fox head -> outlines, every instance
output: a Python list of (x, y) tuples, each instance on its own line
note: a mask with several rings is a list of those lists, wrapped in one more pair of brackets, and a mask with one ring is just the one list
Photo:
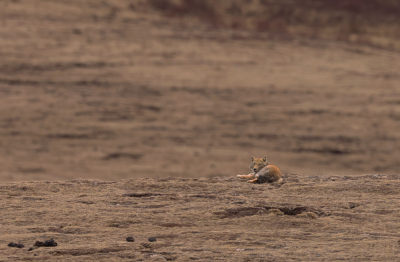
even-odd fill
[(256, 173), (260, 171), (263, 168), (268, 165), (267, 158), (265, 155), (263, 158), (257, 158), (253, 157), (251, 158), (250, 171)]

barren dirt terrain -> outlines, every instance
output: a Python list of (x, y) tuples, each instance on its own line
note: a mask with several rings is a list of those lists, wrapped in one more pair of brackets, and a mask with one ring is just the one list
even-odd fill
[[(310, 0), (299, 6), (296, 1), (250, 0), (205, 1), (191, 0), (115, 0), (111, 1), (91, 0), (0, 0), (0, 261), (26, 260), (45, 261), (195, 260), (280, 261), (300, 261), (369, 260), (394, 261), (399, 256), (400, 92), (400, 46), (398, 2), (390, 0), (330, 1), (326, 6)], [(269, 185), (251, 185), (237, 180), (235, 174), (248, 172), (250, 156), (265, 156), (283, 171), (287, 182), (280, 187)], [(28, 251), (36, 242), (52, 239), (58, 243), (56, 247), (36, 247)], [(6, 246), (11, 242), (24, 244), (24, 248)], [(134, 237), (135, 242), (126, 242), (128, 236)], [(149, 242), (148, 237), (156, 237), (156, 242)]]
[(114, 6), (105, 1), (20, 1), (0, 1), (0, 176), (3, 181), (24, 180), (52, 180), (78, 178), (98, 178), (112, 180), (121, 178), (174, 176), (195, 177), (230, 175), (246, 171), (250, 156), (267, 154), (272, 162), (279, 165), (286, 172), (314, 174), (356, 174), (382, 172), (399, 173), (398, 156), (400, 152), (400, 56), (398, 52), (377, 48), (320, 40), (287, 40), (271, 39), (263, 33), (224, 29), (215, 30), (193, 20), (175, 20), (150, 11), (136, 12), (130, 1), (115, 1)]
[[(106, 182), (94, 180), (76, 180), (64, 182), (19, 182), (0, 186), (1, 204), (0, 261), (304, 261), (398, 261), (400, 254), (400, 176), (371, 175), (354, 177), (346, 176), (337, 177), (299, 176), (290, 173), (281, 187), (265, 184), (253, 185), (230, 178), (171, 178), (123, 180), (118, 182)], [(51, 240), (58, 244), (54, 247), (33, 247), (36, 241)], [(23, 248), (7, 247), (8, 242), (23, 244)], [(135, 242), (127, 242), (126, 237), (133, 237)], [(150, 242), (149, 237), (157, 241)]]

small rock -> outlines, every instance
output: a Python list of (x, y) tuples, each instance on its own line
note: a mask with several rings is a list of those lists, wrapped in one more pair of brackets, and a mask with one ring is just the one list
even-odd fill
[(145, 248), (152, 248), (152, 244), (150, 243), (141, 243), (141, 246)]
[(278, 216), (283, 216), (284, 214), (280, 209), (276, 208), (270, 208), (272, 209), (268, 210), (268, 214)]
[(10, 247), (22, 248), (25, 246), (23, 244), (11, 242), (7, 245)]
[(131, 236), (130, 236), (126, 238), (126, 241), (129, 242), (133, 242), (136, 240)]
[(349, 208), (352, 209), (359, 206), (359, 204), (352, 202), (347, 203), (349, 204)]
[(148, 240), (150, 242), (155, 242), (158, 240), (154, 237), (149, 237)]
[(49, 239), (51, 240), (47, 240), (43, 242), (41, 241), (36, 241), (34, 245), (34, 246), (39, 247), (53, 247), (57, 246), (57, 242), (54, 241), (54, 239)]

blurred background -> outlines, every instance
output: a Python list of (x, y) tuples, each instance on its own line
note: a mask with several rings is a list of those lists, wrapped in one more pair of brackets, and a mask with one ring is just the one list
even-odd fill
[(182, 177), (229, 176), (247, 172), (251, 156), (266, 156), (287, 174), (318, 175), (362, 175), (368, 173), (400, 173), (400, 1), (393, 0), (158, 0), (0, 0), (0, 180), (58, 180), (78, 178), (91, 178), (111, 180), (125, 178), (178, 176)]

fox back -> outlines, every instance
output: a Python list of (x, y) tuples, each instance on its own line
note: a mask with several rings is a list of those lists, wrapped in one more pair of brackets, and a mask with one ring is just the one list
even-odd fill
[(266, 157), (262, 158), (255, 158), (253, 157), (251, 162), (250, 167), (251, 172), (254, 172), (257, 183), (266, 183), (281, 182), (283, 181), (282, 176), (282, 174), (280, 170), (277, 166), (269, 164)]

